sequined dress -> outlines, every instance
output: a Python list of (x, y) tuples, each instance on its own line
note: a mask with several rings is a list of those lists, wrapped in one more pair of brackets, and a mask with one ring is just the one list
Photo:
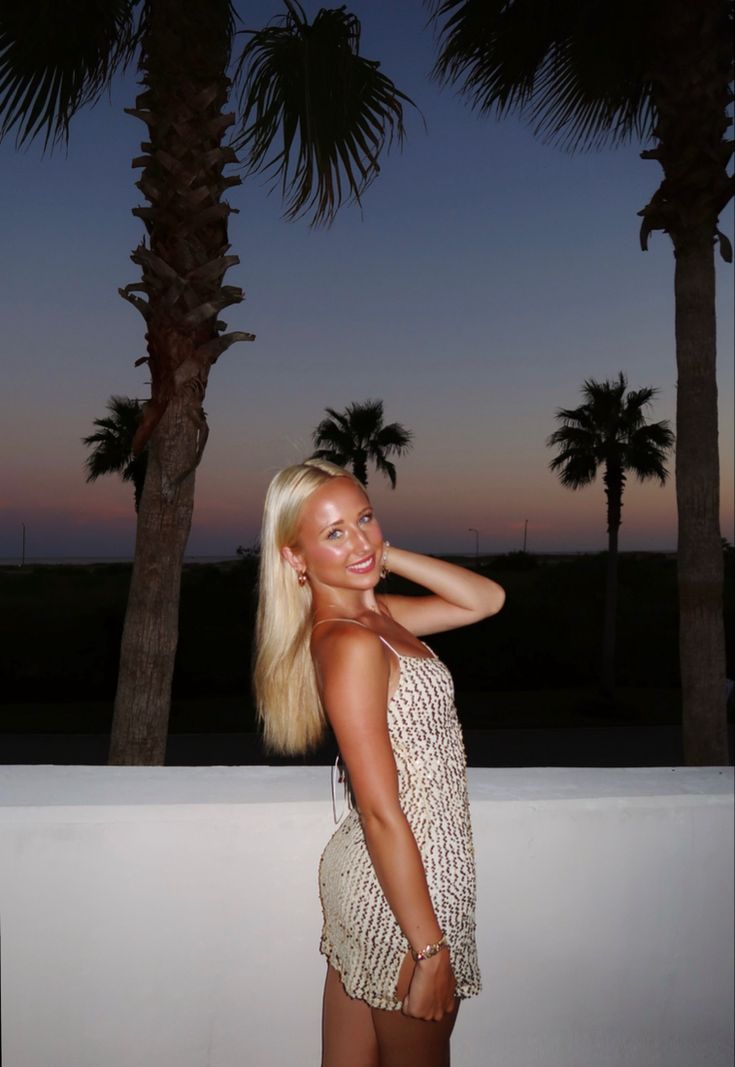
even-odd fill
[[(452, 678), (446, 666), (436, 656), (419, 657), (400, 654), (381, 638), (399, 660), (400, 680), (387, 709), (389, 735), (398, 772), (400, 802), (421, 853), (431, 898), (440, 925), (447, 936), (459, 998), (465, 998), (480, 992), (480, 981), (475, 938), (475, 867), (466, 781), (466, 758), (455, 706)], [(357, 810), (351, 810), (335, 831), (322, 854), (319, 873), (320, 894), (324, 919), (320, 950), (337, 971), (348, 994), (380, 1009), (399, 1010), (402, 1004), (394, 997), (398, 974), (408, 946), (378, 882), (367, 848)]]

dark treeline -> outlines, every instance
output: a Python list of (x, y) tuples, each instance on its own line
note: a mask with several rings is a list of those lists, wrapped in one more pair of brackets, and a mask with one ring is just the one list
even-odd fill
[[(602, 636), (605, 554), (550, 558), (514, 553), (480, 560), (479, 565), (503, 584), (509, 596), (501, 615), (464, 630), (435, 636), (430, 643), (453, 670), (462, 713), (464, 694), (523, 691), (594, 690), (599, 679)], [(130, 569), (126, 564), (86, 566), (44, 566), (0, 569), (1, 692), (7, 705), (111, 703), (114, 696), (119, 648)], [(174, 717), (171, 725), (176, 728), (176, 702), (233, 701), (240, 728), (253, 728), (250, 701), (250, 666), (255, 597), (256, 564), (251, 557), (238, 562), (186, 566), (181, 600), (181, 628), (174, 683)], [(660, 554), (632, 554), (621, 557), (616, 675), (619, 689), (675, 690), (678, 685), (676, 560)], [(727, 552), (727, 593), (728, 675), (733, 676), (734, 553)], [(410, 591), (396, 579), (388, 579), (392, 591)]]

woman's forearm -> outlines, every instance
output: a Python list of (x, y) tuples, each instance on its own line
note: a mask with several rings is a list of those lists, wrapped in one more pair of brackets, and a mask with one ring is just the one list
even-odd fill
[[(443, 935), (431, 901), (421, 856), (412, 832), (403, 812), (399, 810), (384, 816), (361, 814), (367, 847), (383, 892), (411, 949), (416, 952), (439, 942)], [(407, 991), (396, 988), (396, 995), (402, 998), (402, 1009), (406, 1015), (423, 1020), (438, 1020), (456, 1007), (456, 980), (452, 968), (451, 951), (441, 951), (413, 966)]]
[(399, 812), (389, 817), (360, 814), (367, 847), (380, 885), (401, 929), (412, 947), (417, 950), (437, 941), (442, 934), (432, 903), (421, 856), (411, 829), (403, 813)]
[(494, 614), (500, 610), (505, 600), (505, 593), (501, 586), (491, 579), (467, 569), (430, 556), (390, 546), (385, 552), (385, 564), (389, 571), (424, 587), (449, 603), (483, 617)]

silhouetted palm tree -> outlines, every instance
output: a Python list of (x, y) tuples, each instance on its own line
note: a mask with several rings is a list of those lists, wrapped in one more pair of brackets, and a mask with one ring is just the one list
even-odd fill
[(137, 456), (133, 452), (133, 441), (142, 416), (142, 404), (139, 400), (113, 395), (107, 403), (109, 415), (100, 419), (95, 419), (93, 423), (99, 430), (81, 440), (92, 449), (85, 462), (88, 482), (96, 480), (100, 476), (113, 473), (120, 474), (123, 481), (132, 481), (134, 488), (135, 511), (139, 509), (146, 472), (148, 455), (146, 446)]
[(427, 0), (439, 24), (440, 50), (435, 72), (439, 79), (460, 87), (478, 110), (503, 115), (515, 110), (531, 120), (535, 132), (574, 148), (637, 140), (655, 143), (641, 157), (659, 161), (664, 173), (663, 182), (641, 214), (641, 243), (644, 250), (653, 229), (670, 235), (675, 252), (675, 327), (678, 376), (676, 475), (679, 531), (678, 554), (681, 671), (685, 754), (688, 763), (727, 764), (722, 554), (720, 550), (715, 313), (714, 245), (731, 262), (731, 244), (718, 228), (718, 217), (733, 195), (734, 181), (727, 171), (733, 144), (727, 137), (733, 65), (731, 0), (652, 0), (645, 2), (550, 0)]
[[(235, 145), (246, 150), (249, 171), (264, 171), (279, 179), (289, 220), (311, 211), (312, 225), (329, 224), (345, 198), (359, 202), (362, 194), (380, 172), (379, 155), (394, 140), (404, 143), (403, 104), (414, 104), (379, 69), (379, 64), (359, 56), (361, 26), (359, 20), (343, 7), (319, 10), (310, 24), (297, 0), (283, 0), (288, 12), (273, 19), (270, 25), (252, 35), (236, 67), (235, 80), (240, 87), (239, 106), (245, 120)], [(281, 147), (274, 155), (270, 152), (280, 135)]]
[[(238, 158), (225, 135), (237, 118), (224, 110), (230, 103), (234, 10), (227, 0), (3, 0), (0, 10), (0, 136), (14, 130), (21, 145), (41, 133), (49, 144), (67, 137), (70, 119), (83, 105), (97, 102), (118, 70), (137, 58), (142, 89), (129, 113), (147, 125), (145, 139), (134, 165), (143, 169), (137, 184), (147, 204), (134, 209), (147, 233), (131, 256), (143, 277), (120, 291), (145, 319), (151, 394), (133, 444), (137, 453), (150, 441), (148, 470), (139, 512), (134, 565), (122, 642), (110, 757), (113, 763), (163, 763), (177, 638), (181, 572), (193, 509), (195, 474), (209, 433), (202, 405), (212, 365), (233, 343), (253, 339), (251, 334), (228, 330), (220, 316), (225, 308), (244, 300), (240, 286), (224, 285), (224, 275), (239, 259), (229, 252), (227, 191), (242, 179), (224, 173)], [(359, 21), (344, 9), (320, 12), (310, 25), (295, 0), (285, 0), (287, 12), (262, 34), (251, 34), (234, 72), (241, 108), (236, 143), (246, 150), (249, 169), (268, 167), (279, 177), (290, 216), (311, 208), (313, 223), (328, 222), (344, 198), (358, 197), (378, 171), (378, 159), (387, 140), (403, 134), (402, 101), (406, 100), (374, 64), (359, 55)], [(279, 133), (283, 142), (272, 159), (268, 156)]]
[(325, 458), (341, 466), (350, 466), (356, 478), (364, 485), (368, 485), (368, 463), (372, 462), (378, 470), (388, 478), (393, 489), (397, 483), (395, 465), (386, 458), (390, 455), (402, 455), (411, 448), (412, 433), (398, 423), (383, 425), (383, 402), (379, 400), (369, 400), (363, 403), (348, 404), (343, 414), (326, 407), (329, 417), (320, 422), (313, 434), (313, 441), (319, 448), (313, 453), (314, 457)]
[(655, 477), (663, 486), (667, 478), (666, 457), (673, 445), (674, 437), (667, 421), (646, 423), (645, 411), (658, 391), (650, 387), (626, 393), (627, 380), (621, 372), (616, 380), (600, 382), (588, 378), (582, 387), (584, 403), (575, 409), (560, 409), (555, 416), (562, 425), (549, 436), (547, 445), (558, 449), (558, 453), (550, 463), (551, 470), (559, 473), (561, 484), (574, 490), (589, 485), (596, 479), (598, 469), (602, 468), (607, 504), (608, 552), (602, 667), (603, 692), (611, 696), (614, 684), (615, 629), (617, 594), (618, 533), (621, 524), (622, 498), (628, 472), (642, 482)]

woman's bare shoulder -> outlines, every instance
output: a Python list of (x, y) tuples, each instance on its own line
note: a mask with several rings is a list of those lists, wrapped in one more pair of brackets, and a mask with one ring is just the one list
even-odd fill
[(384, 717), (391, 670), (388, 654), (378, 634), (369, 627), (342, 620), (319, 626), (312, 636), (312, 655), (319, 688), (325, 708), (333, 728), (346, 716), (356, 723)]
[(359, 666), (361, 660), (375, 662), (383, 658), (383, 645), (378, 634), (368, 626), (358, 620), (334, 618), (321, 620), (314, 625), (311, 637), (311, 652), (319, 666), (323, 667), (337, 661), (346, 664)]

